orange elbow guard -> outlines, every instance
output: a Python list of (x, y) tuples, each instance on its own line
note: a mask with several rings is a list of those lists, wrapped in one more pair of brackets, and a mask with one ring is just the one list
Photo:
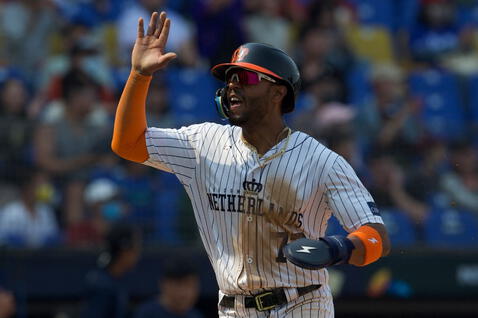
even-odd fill
[(382, 239), (380, 235), (377, 230), (370, 226), (364, 225), (355, 231), (349, 234), (355, 236), (359, 238), (363, 245), (365, 250), (364, 261), (360, 266), (364, 266), (376, 261), (382, 256)]

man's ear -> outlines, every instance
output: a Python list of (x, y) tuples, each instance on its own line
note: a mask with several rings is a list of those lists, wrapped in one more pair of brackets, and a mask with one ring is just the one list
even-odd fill
[(273, 101), (277, 103), (282, 104), (283, 99), (284, 99), (287, 94), (287, 87), (283, 85), (275, 85), (273, 88)]

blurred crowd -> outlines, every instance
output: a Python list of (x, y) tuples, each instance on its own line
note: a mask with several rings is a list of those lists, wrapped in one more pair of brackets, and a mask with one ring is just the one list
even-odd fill
[(221, 85), (209, 73), (210, 66), (229, 60), (234, 49), (244, 42), (264, 42), (283, 49), (296, 60), (301, 70), (302, 87), (295, 111), (285, 118), (291, 127), (307, 132), (347, 159), (352, 165), (380, 207), (395, 245), (478, 247), (478, 54), (478, 2), (470, 0), (95, 0), (0, 0), (0, 244), (18, 247), (64, 246), (93, 247), (102, 243), (112, 224), (124, 222), (141, 227), (145, 244), (180, 244), (197, 240), (193, 214), (181, 186), (174, 176), (119, 159), (109, 150), (116, 104), (130, 70), (130, 53), (135, 40), (138, 17), (149, 18), (151, 12), (165, 10), (172, 21), (168, 50), (176, 52), (179, 58), (153, 79), (147, 101), (148, 125), (163, 127), (178, 127), (204, 121), (221, 122), (214, 109), (213, 93)]

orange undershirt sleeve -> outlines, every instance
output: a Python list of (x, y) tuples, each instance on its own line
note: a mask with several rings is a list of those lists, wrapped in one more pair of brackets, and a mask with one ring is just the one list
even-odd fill
[(141, 163), (147, 160), (149, 156), (146, 145), (145, 132), (147, 128), (146, 114), (145, 107), (147, 95), (152, 76), (144, 76), (132, 70), (123, 90), (116, 112), (113, 135), (111, 146), (113, 151), (121, 157), (128, 160)]

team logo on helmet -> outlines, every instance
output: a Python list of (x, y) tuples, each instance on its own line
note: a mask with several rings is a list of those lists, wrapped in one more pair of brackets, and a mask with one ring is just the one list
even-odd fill
[(242, 60), (246, 57), (249, 52), (249, 48), (240, 46), (242, 47), (237, 48), (233, 54), (231, 62), (238, 62)]

